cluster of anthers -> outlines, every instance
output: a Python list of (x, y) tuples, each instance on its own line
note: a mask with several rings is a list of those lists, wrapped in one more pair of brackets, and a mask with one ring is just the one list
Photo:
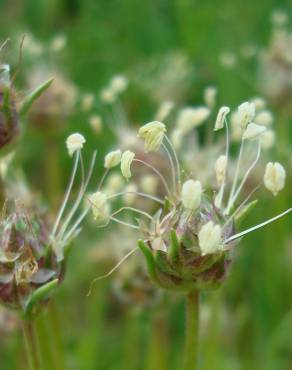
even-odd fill
[[(158, 121), (151, 122), (139, 128), (138, 137), (144, 139), (146, 152), (158, 151), (163, 147), (169, 160), (171, 176), (167, 178), (153, 165), (136, 158), (134, 152), (127, 150), (123, 153), (119, 150), (111, 152), (105, 158), (106, 173), (103, 177), (97, 192), (87, 198), (95, 219), (105, 225), (111, 220), (140, 231), (143, 237), (135, 248), (123, 258), (115, 268), (139, 248), (145, 255), (150, 276), (159, 286), (170, 289), (188, 290), (197, 287), (202, 289), (213, 288), (219, 285), (225, 276), (230, 260), (230, 252), (243, 236), (272, 222), (290, 212), (292, 208), (266, 221), (237, 233), (235, 227), (236, 222), (254, 206), (256, 201), (250, 201), (251, 197), (258, 188), (254, 189), (237, 205), (244, 186), (251, 172), (258, 162), (261, 151), (261, 137), (267, 128), (253, 122), (255, 107), (253, 103), (245, 102), (238, 107), (237, 119), (241, 132), (241, 143), (232, 183), (228, 185), (229, 139), (229, 128), (227, 117), (230, 111), (229, 107), (220, 107), (213, 130), (218, 131), (226, 127), (226, 152), (219, 157), (214, 164), (214, 172), (217, 182), (217, 189), (210, 194), (202, 188), (200, 181), (191, 178), (183, 179), (184, 173), (180, 167), (180, 162), (171, 141), (166, 134), (166, 125)], [(165, 189), (165, 199), (154, 195), (136, 191), (130, 192), (126, 191), (108, 195), (100, 189), (110, 169), (120, 164), (122, 174), (127, 180), (132, 176), (131, 171), (133, 164), (145, 165), (155, 173)], [(113, 199), (131, 192), (138, 197), (146, 198), (158, 205), (158, 211), (153, 215), (139, 208), (125, 206), (111, 213), (110, 203)], [(264, 186), (275, 195), (284, 188), (286, 174), (282, 164), (269, 162), (266, 167), (263, 179)], [(245, 173), (241, 174), (243, 152), (249, 149), (249, 145), (257, 146), (256, 157)], [(116, 216), (121, 212), (129, 210), (140, 216), (136, 223), (126, 222)]]

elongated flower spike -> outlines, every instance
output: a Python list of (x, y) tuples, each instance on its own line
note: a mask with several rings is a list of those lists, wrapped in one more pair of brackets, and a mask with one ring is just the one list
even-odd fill
[[(175, 133), (178, 139), (172, 141), (168, 138), (165, 125), (158, 121), (151, 122), (141, 127), (137, 135), (145, 140), (145, 151), (157, 150), (162, 146), (169, 160), (169, 174), (172, 179), (170, 184), (164, 167), (163, 173), (153, 165), (141, 159), (129, 150), (123, 153), (121, 160), (121, 170), (124, 177), (128, 179), (131, 177), (131, 165), (133, 161), (145, 166), (162, 183), (163, 189), (159, 188), (159, 197), (155, 196), (150, 188), (143, 186), (142, 191), (131, 185), (119, 193), (110, 195), (108, 199), (122, 195), (125, 205), (111, 215), (111, 219), (126, 226), (141, 232), (143, 239), (139, 241), (138, 246), (145, 258), (150, 276), (154, 283), (165, 289), (184, 291), (215, 289), (221, 285), (224, 280), (231, 262), (231, 250), (238, 244), (241, 237), (282, 217), (291, 211), (290, 209), (271, 219), (238, 233), (235, 228), (241, 217), (251, 210), (257, 202), (250, 199), (256, 189), (253, 190), (238, 202), (245, 184), (251, 172), (255, 167), (260, 157), (262, 137), (266, 131), (266, 126), (254, 123), (255, 107), (253, 103), (245, 102), (239, 106), (235, 116), (241, 142), (237, 162), (230, 167), (228, 119), (229, 107), (223, 107), (219, 110), (214, 130), (226, 129), (226, 138), (225, 153), (217, 156), (214, 165), (217, 188), (215, 192), (209, 193), (210, 183), (204, 192), (200, 181), (191, 179), (182, 181), (186, 174), (181, 170), (179, 157), (175, 148), (182, 146), (186, 134), (190, 129), (203, 122), (211, 112), (208, 107), (198, 109), (189, 108), (180, 112)], [(268, 164), (264, 178), (265, 186), (275, 194), (284, 187), (283, 172), (278, 165)], [(154, 203), (160, 208), (154, 214), (150, 214), (134, 206), (139, 196)], [(242, 175), (241, 171), (245, 145), (255, 146), (255, 157)], [(134, 212), (136, 224), (116, 218), (117, 213), (125, 210)]]

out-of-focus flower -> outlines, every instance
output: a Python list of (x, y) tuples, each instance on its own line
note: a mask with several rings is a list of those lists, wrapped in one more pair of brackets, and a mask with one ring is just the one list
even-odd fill
[(194, 128), (200, 125), (209, 117), (210, 113), (210, 109), (202, 106), (203, 107), (189, 108), (184, 108), (179, 112), (177, 120), (177, 127), (182, 131), (180, 132), (186, 133), (193, 129)]

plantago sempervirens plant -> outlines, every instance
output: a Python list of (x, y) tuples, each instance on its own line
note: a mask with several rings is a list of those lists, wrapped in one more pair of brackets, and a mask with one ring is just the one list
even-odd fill
[[(236, 230), (236, 222), (256, 204), (250, 199), (256, 189), (239, 201), (242, 191), (250, 174), (258, 162), (261, 152), (261, 138), (266, 130), (265, 126), (253, 122), (255, 115), (255, 107), (253, 103), (245, 102), (238, 107), (237, 118), (241, 135), (241, 144), (231, 185), (228, 181), (230, 155), (229, 151), (230, 143), (227, 117), (230, 111), (228, 107), (223, 107), (219, 110), (214, 130), (218, 131), (226, 127), (226, 140), (225, 153), (218, 157), (214, 165), (214, 173), (217, 183), (217, 188), (211, 195), (204, 190), (200, 182), (193, 178), (185, 178), (178, 156), (166, 132), (166, 126), (162, 122), (156, 121), (148, 123), (140, 128), (138, 136), (144, 140), (146, 152), (165, 150), (170, 166), (170, 175), (166, 178), (156, 167), (150, 166), (165, 189), (164, 199), (153, 195), (136, 192), (137, 197), (145, 197), (157, 203), (158, 211), (152, 215), (145, 211), (134, 207), (124, 207), (106, 217), (110, 220), (117, 221), (140, 231), (143, 238), (137, 244), (145, 256), (150, 277), (156, 285), (165, 289), (185, 292), (188, 297), (188, 317), (186, 352), (184, 370), (193, 369), (196, 358), (196, 352), (193, 348), (196, 344), (198, 292), (218, 288), (224, 280), (232, 259), (232, 251), (243, 236), (272, 222), (290, 212), (291, 208), (269, 220), (240, 232)], [(275, 195), (285, 186), (285, 169), (278, 163), (269, 163), (266, 168), (264, 179), (265, 187)], [(132, 175), (133, 164), (149, 165), (144, 162), (136, 159), (134, 151), (126, 150), (121, 157), (121, 172), (128, 181)], [(207, 117), (207, 108), (194, 112), (184, 112), (189, 116), (182, 124), (188, 130)], [(117, 213), (126, 209), (130, 210), (141, 216), (137, 224), (122, 221), (116, 218)], [(243, 153), (254, 145), (256, 149), (255, 157), (245, 171), (241, 174)], [(92, 202), (93, 213), (96, 207), (103, 211), (105, 199), (109, 200), (124, 193), (118, 193), (107, 198), (106, 194), (101, 202)]]

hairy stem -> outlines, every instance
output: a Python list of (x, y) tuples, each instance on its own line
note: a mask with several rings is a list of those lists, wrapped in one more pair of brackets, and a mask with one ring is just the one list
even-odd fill
[(198, 362), (198, 348), (199, 340), (198, 336), (199, 328), (199, 291), (195, 290), (188, 293), (186, 299), (186, 319), (185, 346), (184, 363), (183, 370), (196, 370)]

